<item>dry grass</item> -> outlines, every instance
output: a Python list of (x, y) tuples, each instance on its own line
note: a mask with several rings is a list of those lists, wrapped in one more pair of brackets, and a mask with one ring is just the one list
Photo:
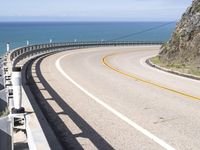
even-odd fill
[(169, 69), (173, 71), (177, 71), (183, 73), (189, 74), (197, 76), (200, 76), (200, 69), (198, 68), (193, 68), (189, 66), (186, 66), (183, 64), (174, 63), (169, 65), (170, 64), (166, 64), (162, 62), (161, 62), (158, 56), (154, 57), (150, 59), (152, 63), (153, 63), (159, 66)]
[(9, 111), (7, 107), (6, 107), (4, 111), (0, 112), (0, 117), (3, 117), (8, 115), (9, 113)]

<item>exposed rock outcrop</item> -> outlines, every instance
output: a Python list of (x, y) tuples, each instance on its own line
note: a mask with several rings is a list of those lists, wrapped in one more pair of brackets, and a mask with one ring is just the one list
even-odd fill
[(194, 0), (191, 5), (182, 16), (182, 19), (178, 22), (175, 30), (171, 38), (167, 43), (162, 46), (159, 55), (160, 60), (164, 63), (169, 64), (167, 65), (180, 64), (186, 66), (191, 66), (196, 68), (200, 68), (200, 0)]

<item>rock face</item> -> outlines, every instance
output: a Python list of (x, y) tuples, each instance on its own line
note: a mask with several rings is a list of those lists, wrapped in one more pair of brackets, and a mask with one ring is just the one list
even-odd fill
[(175, 30), (171, 38), (167, 43), (162, 46), (159, 55), (160, 60), (164, 63), (169, 64), (167, 65), (180, 64), (186, 66), (191, 66), (196, 68), (200, 68), (200, 0), (194, 0), (192, 4), (186, 11), (182, 16), (182, 19), (178, 22)]

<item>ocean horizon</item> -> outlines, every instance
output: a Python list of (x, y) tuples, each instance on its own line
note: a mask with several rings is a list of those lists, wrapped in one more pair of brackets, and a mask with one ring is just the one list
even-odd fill
[[(51, 38), (52, 42), (83, 41), (104, 41), (116, 39), (120, 41), (165, 41), (169, 40), (177, 22), (0, 22), (0, 54), (6, 53), (6, 43), (9, 42), (11, 49), (18, 47), (25, 46), (28, 39), (30, 45), (44, 43), (48, 43)], [(125, 36), (129, 34), (131, 36)]]

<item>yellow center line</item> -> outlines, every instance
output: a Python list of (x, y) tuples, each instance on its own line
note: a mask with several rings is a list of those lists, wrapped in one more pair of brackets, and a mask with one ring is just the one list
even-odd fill
[(114, 71), (127, 77), (131, 78), (135, 80), (137, 80), (144, 83), (152, 85), (161, 89), (169, 91), (185, 97), (195, 100), (198, 100), (199, 102), (200, 98), (200, 97), (198, 97), (188, 94), (187, 93), (175, 90), (168, 87), (166, 87), (157, 83), (149, 81), (137, 76), (138, 75), (130, 74), (129, 74), (118, 69), (113, 66), (108, 62), (108, 58), (115, 55), (124, 53), (122, 52), (118, 53), (114, 53), (107, 55), (106, 56), (102, 58), (102, 63), (106, 66)]

